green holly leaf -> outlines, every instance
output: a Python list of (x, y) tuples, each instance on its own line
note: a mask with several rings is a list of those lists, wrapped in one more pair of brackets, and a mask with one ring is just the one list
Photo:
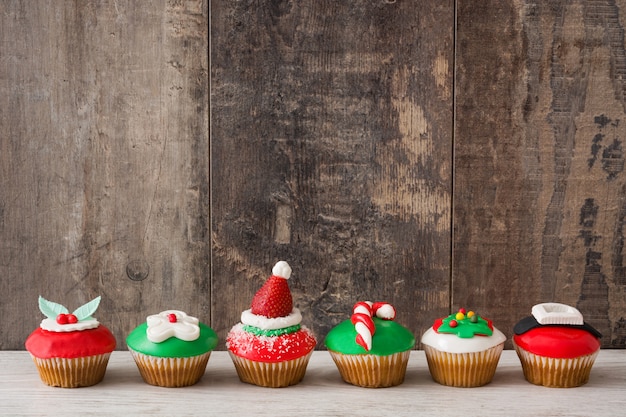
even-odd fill
[(80, 321), (91, 318), (92, 314), (96, 311), (99, 305), (102, 296), (99, 296), (94, 299), (78, 308), (72, 313), (77, 317), (78, 321)]
[(68, 309), (62, 305), (54, 302), (49, 301), (40, 296), (39, 297), (38, 302), (40, 310), (45, 316), (51, 319), (56, 320), (57, 314), (68, 314)]

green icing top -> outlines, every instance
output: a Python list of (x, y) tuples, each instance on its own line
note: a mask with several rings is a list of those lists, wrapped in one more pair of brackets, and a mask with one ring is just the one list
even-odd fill
[[(436, 320), (432, 328), (438, 333), (454, 334), (461, 338), (471, 338), (476, 335), (491, 336), (493, 333), (493, 327), (490, 321), (483, 318), (477, 315), (468, 318), (465, 314), (459, 313), (455, 313), (444, 318)], [(462, 314), (463, 318), (457, 318), (457, 314)]]
[(133, 330), (127, 337), (126, 342), (129, 348), (133, 350), (147, 355), (159, 357), (190, 357), (203, 354), (215, 348), (218, 342), (217, 334), (209, 327), (202, 323), (198, 323), (200, 330), (200, 336), (194, 341), (185, 341), (172, 337), (160, 343), (155, 343), (148, 340), (146, 333), (148, 324), (144, 322)]
[(413, 334), (406, 328), (396, 322), (373, 317), (375, 328), (375, 332), (372, 338), (372, 349), (368, 351), (356, 342), (357, 333), (350, 319), (344, 321), (340, 323), (330, 331), (326, 337), (325, 342), (326, 347), (332, 351), (344, 354), (370, 354), (380, 356), (384, 356), (406, 351), (412, 349), (415, 344), (415, 339)]

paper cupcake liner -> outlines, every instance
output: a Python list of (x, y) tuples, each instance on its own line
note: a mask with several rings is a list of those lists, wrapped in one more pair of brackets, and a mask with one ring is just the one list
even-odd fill
[(411, 350), (407, 351), (385, 356), (380, 356), (368, 354), (351, 355), (330, 351), (329, 352), (337, 367), (343, 380), (350, 384), (362, 387), (371, 388), (382, 388), (400, 385), (404, 380), (407, 366)]
[(589, 376), (593, 365), (599, 351), (594, 352), (594, 353), (576, 358), (552, 358), (533, 354), (521, 348), (514, 343), (514, 346), (521, 363), (524, 375), (527, 381), (536, 385), (559, 388), (567, 388), (581, 386), (588, 382)]
[(144, 381), (151, 385), (166, 387), (183, 387), (192, 385), (198, 382), (204, 374), (210, 355), (210, 351), (204, 354), (190, 357), (177, 358), (157, 357), (143, 354), (133, 350), (129, 349)]
[(443, 352), (426, 345), (424, 347), (430, 373), (433, 379), (437, 382), (443, 385), (457, 387), (476, 387), (485, 385), (491, 382), (495, 373), (504, 344), (502, 343), (484, 351), (463, 353), (453, 353)]
[(44, 359), (31, 356), (38, 370), (41, 379), (46, 385), (67, 388), (85, 387), (94, 385), (100, 382), (104, 377), (109, 359), (110, 353), (105, 354), (74, 358), (54, 358)]
[(312, 351), (302, 357), (292, 360), (274, 363), (260, 362), (247, 359), (237, 356), (229, 351), (230, 356), (233, 362), (240, 380), (243, 382), (263, 387), (279, 388), (297, 384), (303, 379)]

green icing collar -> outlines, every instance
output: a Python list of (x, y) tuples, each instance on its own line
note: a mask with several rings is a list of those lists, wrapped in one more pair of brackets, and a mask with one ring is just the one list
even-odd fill
[(261, 336), (274, 337), (296, 332), (302, 327), (298, 324), (284, 328), (265, 330), (254, 326), (248, 325), (243, 325), (243, 330), (249, 333), (251, 333), (257, 336)]
[(200, 355), (212, 350), (216, 347), (218, 340), (217, 334), (209, 327), (202, 323), (198, 323), (200, 330), (200, 335), (196, 341), (185, 341), (172, 337), (160, 343), (155, 343), (148, 340), (146, 335), (147, 323), (144, 322), (133, 330), (127, 337), (126, 342), (129, 348), (133, 350), (147, 355), (159, 357), (190, 357)]
[(326, 347), (332, 351), (344, 354), (370, 354), (380, 356), (384, 356), (406, 351), (412, 349), (415, 344), (415, 340), (414, 336), (408, 329), (393, 321), (385, 320), (374, 317), (373, 319), (376, 330), (372, 338), (372, 348), (369, 352), (355, 342), (357, 333), (355, 327), (349, 319), (342, 322), (332, 329), (326, 337), (325, 342)]

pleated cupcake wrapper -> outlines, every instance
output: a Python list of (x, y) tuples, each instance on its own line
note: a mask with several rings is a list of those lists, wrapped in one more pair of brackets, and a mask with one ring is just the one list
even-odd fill
[(403, 383), (410, 354), (410, 351), (407, 351), (385, 356), (380, 356), (368, 354), (356, 355), (341, 354), (341, 353), (330, 351), (329, 352), (337, 367), (343, 380), (350, 384), (362, 387), (373, 388), (381, 388), (395, 386)]
[(104, 377), (110, 356), (110, 352), (105, 354), (74, 358), (54, 358), (44, 359), (31, 356), (38, 370), (41, 379), (46, 385), (66, 388), (87, 387), (99, 383)]
[(491, 382), (495, 373), (504, 345), (503, 343), (481, 352), (455, 353), (443, 352), (424, 344), (424, 349), (432, 378), (437, 382), (443, 385), (457, 387), (476, 387), (485, 385)]
[(204, 354), (191, 357), (181, 358), (156, 357), (140, 353), (131, 349), (129, 349), (135, 361), (143, 380), (150, 385), (165, 387), (183, 387), (192, 385), (198, 382), (205, 372), (210, 355), (210, 351)]
[(552, 358), (533, 354), (522, 348), (514, 344), (515, 349), (520, 360), (525, 378), (531, 383), (548, 387), (563, 388), (577, 387), (583, 385), (588, 381), (592, 367), (597, 356), (598, 352), (576, 358)]
[(303, 379), (312, 351), (304, 356), (297, 359), (274, 363), (262, 362), (246, 359), (235, 355), (229, 351), (230, 355), (240, 379), (243, 382), (263, 387), (279, 388), (297, 384)]

